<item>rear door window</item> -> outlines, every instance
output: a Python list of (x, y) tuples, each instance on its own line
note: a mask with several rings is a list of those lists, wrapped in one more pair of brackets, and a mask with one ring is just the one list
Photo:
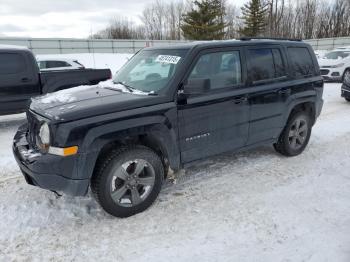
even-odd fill
[(25, 71), (26, 67), (25, 60), (23, 56), (19, 54), (5, 53), (0, 53), (0, 73), (1, 75), (12, 74), (16, 74)]
[(262, 48), (258, 49), (248, 49), (249, 72), (254, 85), (260, 81), (265, 81), (277, 79), (286, 75), (286, 71), (285, 67), (280, 50), (277, 48)]
[(304, 47), (290, 47), (288, 48), (289, 58), (291, 62), (292, 72), (294, 76), (298, 77), (302, 77), (315, 75), (315, 68), (312, 59), (312, 57), (308, 49)]

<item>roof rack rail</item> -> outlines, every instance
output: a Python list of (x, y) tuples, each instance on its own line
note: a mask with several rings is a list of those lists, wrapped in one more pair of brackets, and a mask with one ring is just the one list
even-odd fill
[(293, 41), (297, 41), (299, 42), (303, 40), (301, 39), (284, 38), (272, 37), (242, 37), (238, 40), (244, 41), (257, 40), (276, 40)]

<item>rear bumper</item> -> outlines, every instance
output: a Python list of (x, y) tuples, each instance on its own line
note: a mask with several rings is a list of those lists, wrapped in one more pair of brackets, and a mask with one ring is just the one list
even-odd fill
[(86, 195), (89, 184), (89, 179), (73, 179), (66, 176), (73, 177), (76, 163), (77, 156), (67, 157), (63, 157), (46, 154), (41, 154), (38, 152), (34, 152), (29, 147), (26, 136), (27, 132), (26, 126), (21, 126), (15, 136), (13, 143), (13, 154), (28, 184), (45, 189), (64, 193), (75, 196), (81, 196)]
[(321, 100), (317, 103), (316, 104), (316, 113), (315, 111), (316, 115), (316, 117), (317, 119), (320, 115), (323, 107), (324, 101), (323, 99), (319, 99)]

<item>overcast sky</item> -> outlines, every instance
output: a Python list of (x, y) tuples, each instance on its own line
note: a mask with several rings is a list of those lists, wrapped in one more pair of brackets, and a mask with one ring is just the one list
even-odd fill
[[(113, 17), (123, 16), (132, 18), (136, 23), (140, 23), (139, 17), (144, 7), (155, 1), (153, 0), (0, 0), (0, 36), (52, 37), (85, 38), (92, 33), (104, 28)], [(239, 6), (247, 0), (227, 0)]]

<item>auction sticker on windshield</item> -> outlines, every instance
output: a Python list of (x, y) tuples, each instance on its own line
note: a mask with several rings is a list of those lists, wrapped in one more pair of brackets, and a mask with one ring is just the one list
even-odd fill
[(165, 55), (158, 55), (156, 59), (155, 58), (155, 62), (166, 63), (177, 64), (181, 58), (182, 57), (177, 56)]

